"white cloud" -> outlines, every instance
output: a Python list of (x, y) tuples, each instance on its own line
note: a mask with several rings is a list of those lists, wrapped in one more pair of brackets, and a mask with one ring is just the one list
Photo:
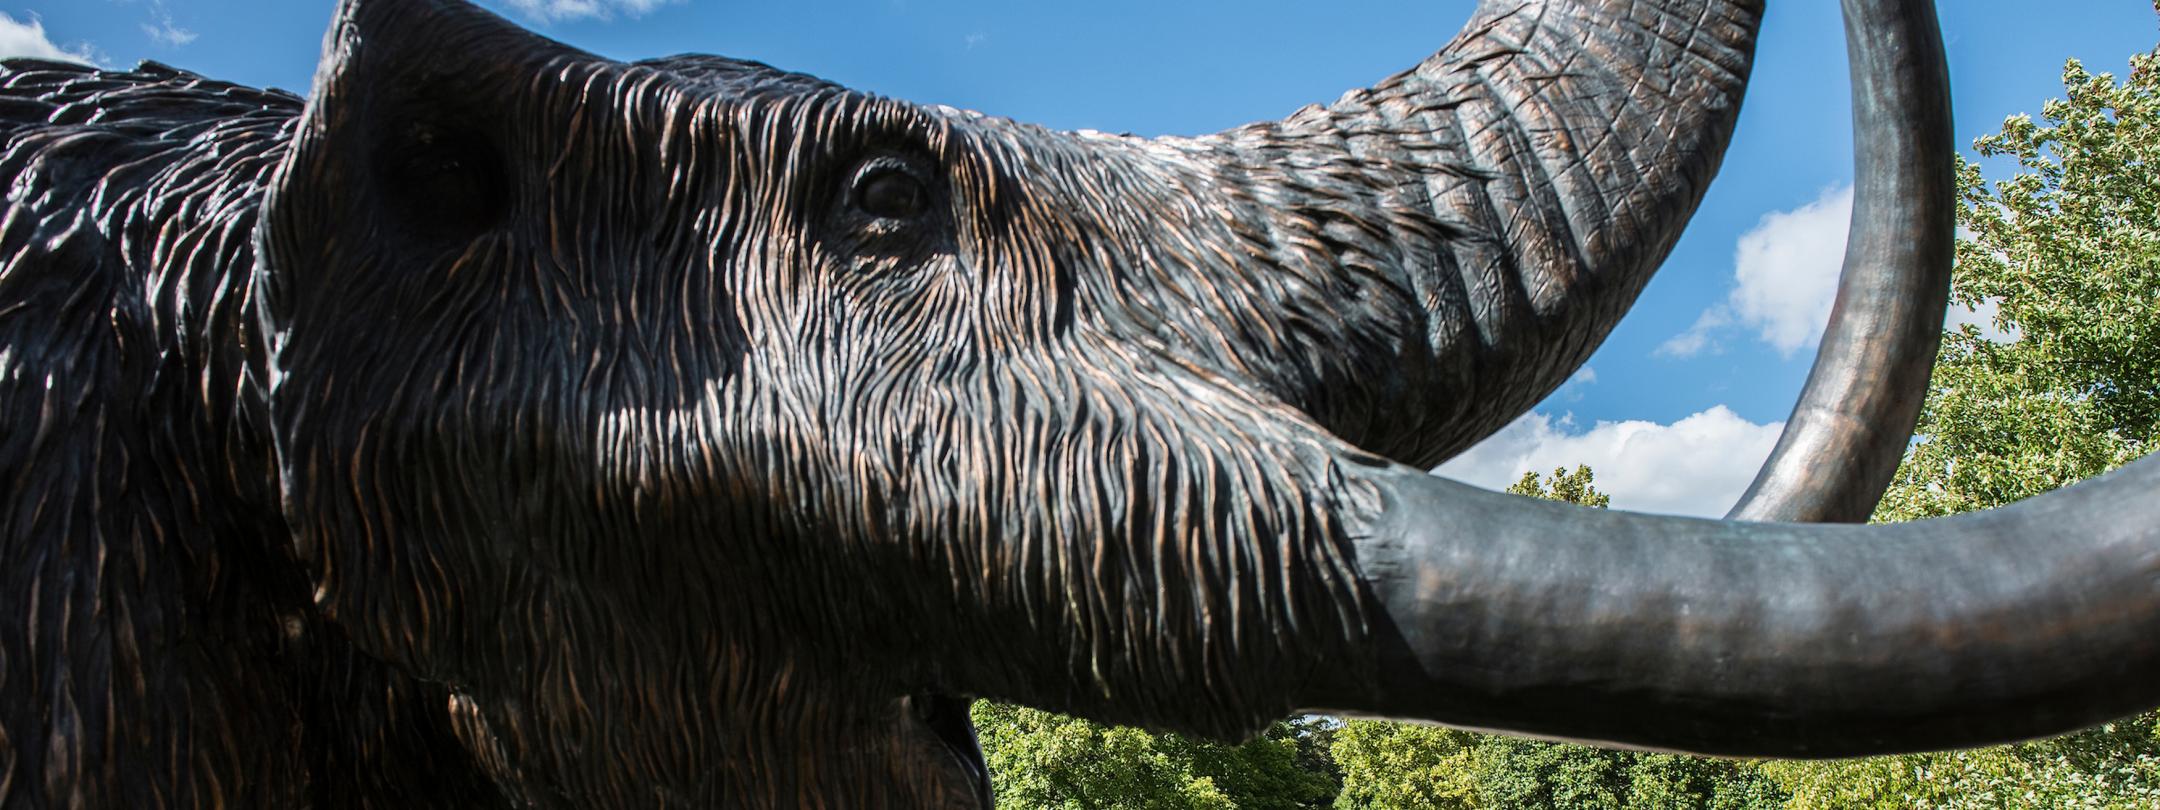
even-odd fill
[(92, 65), (96, 64), (87, 45), (79, 45), (71, 50), (56, 45), (48, 38), (41, 21), (34, 13), (25, 21), (19, 21), (4, 12), (0, 12), (0, 58), (35, 58)]
[[(1997, 325), (1995, 321), (1999, 314), (1999, 298), (1983, 298), (1974, 306), (1965, 306), (1954, 300), (1947, 303), (1944, 325), (1947, 332), (1966, 325), (1974, 326), (1982, 340), (1998, 343), (2016, 342), (2021, 334), (2015, 327), (2005, 328)], [(1961, 224), (1956, 227), (1955, 239), (1962, 244), (1976, 239), (1976, 234)], [(1998, 251), (1998, 258), (2008, 259)]]
[(184, 46), (198, 39), (199, 35), (194, 31), (177, 26), (169, 15), (161, 14), (156, 23), (141, 23), (141, 30), (155, 42), (172, 47)]
[(1653, 353), (1657, 356), (1684, 358), (1696, 356), (1707, 350), (1714, 352), (1718, 347), (1711, 343), (1712, 335), (1732, 323), (1730, 311), (1726, 305), (1720, 304), (1703, 312), (1689, 329), (1664, 341)]
[(1580, 401), (1584, 396), (1584, 389), (1597, 383), (1598, 375), (1594, 367), (1585, 365), (1568, 378), (1553, 394), (1552, 398), (1570, 402)]
[(2015, 327), (2007, 329), (2001, 327), (1995, 322), (1999, 309), (1999, 299), (1988, 298), (1980, 301), (1974, 306), (1967, 307), (1952, 301), (1946, 310), (1945, 329), (1954, 329), (1969, 324), (1975, 327), (1981, 339), (1997, 343), (2015, 342), (2021, 334)]
[(526, 16), (545, 22), (587, 18), (611, 19), (618, 12), (634, 18), (675, 0), (506, 0), (506, 5)]
[[(1735, 255), (1735, 285), (1725, 301), (1706, 309), (1688, 329), (1666, 340), (1653, 352), (1654, 356), (1684, 358), (1721, 350), (1720, 336), (1735, 327), (1752, 328), (1759, 338), (1789, 357), (1801, 348), (1818, 343), (1834, 303), (1849, 225), (1853, 189), (1846, 186), (1826, 190), (1817, 200), (1793, 210), (1769, 213), (1738, 240)], [(2019, 332), (1996, 327), (1997, 301), (1986, 300), (1971, 308), (1950, 302), (1943, 321), (1946, 330), (1970, 323), (1984, 339), (1995, 342), (2016, 341)], [(1956, 237), (1963, 242), (1973, 236), (1961, 225)]]
[(1498, 491), (1515, 482), (1527, 471), (1549, 473), (1557, 467), (1591, 466), (1597, 489), (1611, 495), (1614, 509), (1713, 517), (1721, 515), (1738, 499), (1772, 449), (1784, 424), (1778, 422), (1760, 425), (1748, 422), (1721, 404), (1668, 425), (1644, 421), (1599, 422), (1585, 431), (1577, 431), (1567, 417), (1556, 418), (1532, 411), (1435, 471), (1440, 475)]
[(1851, 212), (1853, 190), (1849, 185), (1825, 190), (1816, 200), (1791, 211), (1770, 212), (1738, 240), (1735, 252), (1735, 285), (1725, 301), (1706, 311), (1690, 329), (1668, 340), (1655, 351), (1659, 356), (1688, 357), (1716, 347), (1717, 336), (1732, 327), (1747, 329), (1787, 357), (1818, 341), (1834, 301)]

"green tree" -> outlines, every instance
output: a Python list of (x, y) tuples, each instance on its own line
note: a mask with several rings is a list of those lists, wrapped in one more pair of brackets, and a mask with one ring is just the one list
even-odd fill
[(2019, 172), (1990, 186), (1974, 164), (1960, 166), (1960, 223), (1970, 236), (1959, 243), (1952, 296), (1963, 305), (1995, 308), (1996, 335), (1969, 326), (1947, 331), (1913, 447), (1877, 515), (1882, 520), (1906, 520), (1994, 507), (2096, 475), (2150, 451), (2160, 422), (2160, 167), (2160, 56), (2134, 56), (2128, 81), (2089, 73), (2073, 59), (2064, 70), (2067, 98), (2045, 103), (2041, 123), (2020, 114), (1974, 145), (1982, 156), (2015, 159)]
[(1715, 810), (1749, 810), (1784, 807), (1788, 798), (1786, 789), (1762, 770), (1760, 764), (1702, 757), (1664, 754), (1635, 754), (1629, 768), (1628, 780), (1630, 793), (1626, 807), (1630, 810), (1681, 810), (1685, 808), (1711, 808)]
[[(1960, 166), (1960, 222), (1969, 236), (1959, 243), (1953, 293), (1958, 303), (1995, 312), (1991, 329), (1963, 326), (1947, 331), (1915, 442), (1876, 516), (1879, 521), (1914, 519), (1994, 507), (2098, 474), (2160, 447), (2160, 54), (2135, 57), (2127, 80), (2089, 73), (2073, 60), (2063, 72), (2067, 98), (2045, 104), (2039, 121), (2020, 115), (1975, 144), (1982, 156), (2016, 162), (2016, 175), (1989, 185), (1975, 165)], [(2160, 807), (2160, 715), (2149, 714), (2051, 740), (1968, 751), (1831, 762), (1754, 763), (1614, 751), (1380, 721), (1318, 722), (1255, 742), (1290, 746), (1247, 757), (1200, 753), (1188, 743), (1043, 716), (984, 722), (1011, 708), (977, 707), (1002, 799), (1020, 807), (1240, 807), (1264, 780), (1238, 781), (1247, 772), (1274, 773), (1287, 749), (1302, 772), (1340, 775), (1339, 808), (1673, 808)], [(1609, 504), (1587, 467), (1525, 475), (1510, 492), (1598, 506)]]
[(1028, 708), (978, 701), (972, 712), (1000, 808), (1079, 810), (1126, 807), (1135, 810), (1291, 810), (1325, 807), (1336, 791), (1333, 771), (1322, 753), (1333, 728), (1316, 718), (1277, 723), (1259, 738), (1237, 745), (1214, 743), (1172, 734), (1154, 734), (1135, 728), (1111, 726)]
[[(1460, 810), (1468, 808), (1608, 808), (1618, 810), (1681, 808), (1769, 808), (1783, 805), (1785, 790), (1752, 763), (1610, 750), (1404, 723), (1350, 720), (1338, 730), (1331, 748), (1342, 775), (1342, 790), (1334, 805), (1343, 810)], [(1528, 471), (1507, 492), (1601, 508), (1609, 507), (1610, 496), (1596, 489), (1593, 470), (1582, 466), (1555, 469), (1548, 477)]]
[(1593, 472), (1587, 465), (1578, 465), (1572, 472), (1563, 467), (1555, 468), (1549, 478), (1542, 477), (1534, 471), (1526, 471), (1521, 479), (1504, 490), (1512, 494), (1541, 498), (1606, 509), (1610, 504), (1610, 496), (1595, 489)]
[[(1959, 244), (1952, 293), (1960, 304), (1995, 308), (1994, 331), (1964, 326), (1946, 333), (1914, 444), (1877, 513), (1877, 520), (1908, 520), (1994, 507), (2099, 474), (2153, 450), (2160, 435), (2160, 55), (2133, 56), (2127, 80), (2090, 73), (2074, 60), (2063, 71), (2067, 97), (2044, 104), (2040, 121), (2020, 114), (1975, 144), (1981, 156), (2016, 161), (2016, 175), (1989, 185), (1974, 164), (1960, 166), (1960, 222), (1969, 236)], [(2160, 807), (2160, 744), (2152, 714), (2051, 740), (1979, 750), (1829, 763), (1783, 763), (1769, 768), (1792, 792), (1794, 807)]]
[(1442, 727), (1369, 720), (1348, 720), (1336, 731), (1331, 748), (1334, 760), (1341, 770), (1342, 789), (1333, 806), (1347, 810), (1457, 810), (1478, 807), (1476, 780), (1481, 769), (1476, 757), (1485, 735)]

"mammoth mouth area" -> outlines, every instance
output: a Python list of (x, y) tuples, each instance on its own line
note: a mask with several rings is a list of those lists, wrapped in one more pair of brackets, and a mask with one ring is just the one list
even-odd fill
[(991, 787), (988, 769), (975, 732), (969, 710), (972, 701), (967, 698), (937, 693), (923, 693), (909, 696), (907, 702), (914, 718), (928, 730), (969, 782), (973, 792), (984, 807), (990, 807)]

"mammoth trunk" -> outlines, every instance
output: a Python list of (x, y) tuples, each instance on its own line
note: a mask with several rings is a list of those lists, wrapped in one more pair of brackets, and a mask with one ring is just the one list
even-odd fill
[[(1195, 173), (1191, 184), (1238, 214), (1225, 235), (1204, 238), (1235, 261), (1225, 285), (1247, 290), (1251, 315), (1230, 305), (1227, 326), (1252, 336), (1226, 361), (1354, 444), (1404, 462), (1429, 467), (1490, 434), (1563, 382), (1601, 342), (1672, 247), (1717, 169), (1737, 116), (1761, 15), (1761, 3), (1718, 0), (1509, 2), (1490, 0), (1447, 47), (1413, 69), (1319, 107), (1203, 138), (1165, 142)], [(1193, 229), (1205, 234), (1219, 214), (1198, 216)]]

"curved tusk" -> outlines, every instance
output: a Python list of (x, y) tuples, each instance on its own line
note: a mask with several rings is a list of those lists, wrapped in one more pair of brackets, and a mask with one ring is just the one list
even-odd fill
[(1838, 757), (1973, 746), (2068, 732), (2160, 704), (2160, 498), (2160, 456), (2085, 483), (1997, 510), (1887, 526), (1742, 523), (1614, 512), (1492, 493), (1399, 467), (1376, 473), (1384, 504), (1382, 515), (1354, 545), (1366, 595), (1386, 613), (1376, 623), (1372, 679), (1316, 696), (1318, 706), (1537, 735), (1720, 755)]
[(1955, 177), (1947, 72), (1931, 0), (1843, 0), (1853, 85), (1856, 191), (1849, 238), (1838, 295), (1813, 368), (1778, 444), (1753, 483), (1727, 516), (1734, 520), (1856, 522), (1867, 520), (1899, 464), (1920, 411), (1940, 337), (1954, 251)]

